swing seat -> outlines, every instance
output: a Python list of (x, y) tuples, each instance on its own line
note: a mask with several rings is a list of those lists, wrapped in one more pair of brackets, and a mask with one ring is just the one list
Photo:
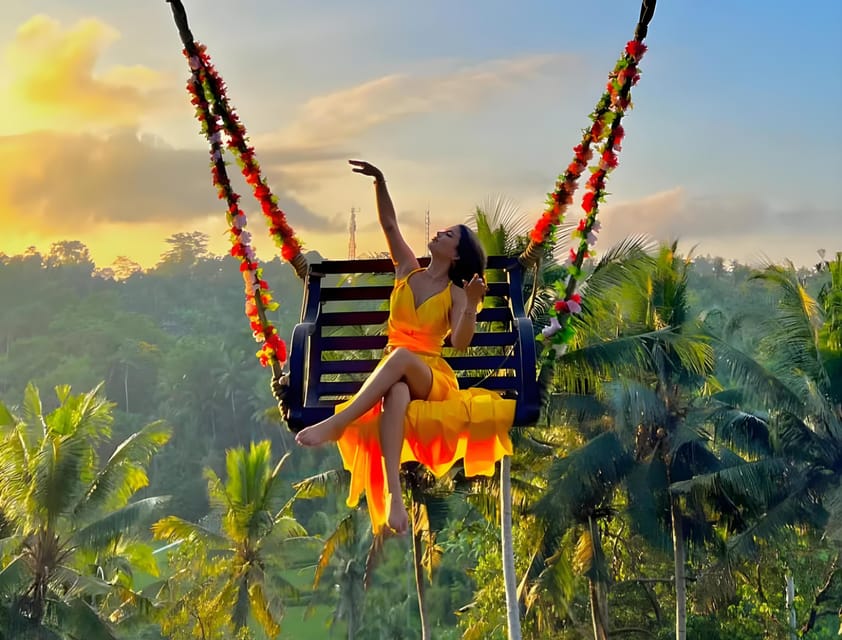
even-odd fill
[[(381, 359), (387, 340), (384, 331), (394, 279), (394, 266), (389, 259), (327, 261), (312, 264), (305, 279), (301, 321), (295, 326), (290, 343), (289, 370), (280, 405), (290, 431), (297, 432), (332, 415), (336, 404), (356, 393)], [(443, 355), (457, 375), (460, 388), (478, 386), (499, 392), (503, 397), (516, 399), (515, 426), (534, 425), (540, 410), (539, 392), (536, 380), (536, 349), (532, 322), (525, 314), (522, 291), (522, 267), (515, 256), (490, 256), (486, 276), (490, 288), (483, 307), (477, 317), (477, 328), (468, 351), (456, 352), (445, 339)], [(419, 263), (426, 267), (430, 258), (420, 258)]]

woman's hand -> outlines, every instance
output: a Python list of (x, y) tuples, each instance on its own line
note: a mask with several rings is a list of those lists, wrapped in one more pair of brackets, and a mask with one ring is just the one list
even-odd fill
[(463, 280), (463, 288), (466, 294), (468, 309), (474, 310), (479, 306), (488, 290), (488, 287), (484, 280), (477, 274), (475, 274), (469, 283)]
[(349, 160), (349, 163), (355, 167), (352, 170), (353, 172), (372, 177), (377, 181), (383, 181), (384, 177), (382, 171), (375, 166), (365, 161), (355, 160)]

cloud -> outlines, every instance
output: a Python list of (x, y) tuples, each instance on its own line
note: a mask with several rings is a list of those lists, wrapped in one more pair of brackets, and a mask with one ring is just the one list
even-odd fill
[[(206, 151), (174, 149), (149, 136), (139, 136), (128, 129), (107, 136), (42, 132), (0, 137), (0, 157), (13, 158), (0, 176), (0, 224), (21, 223), (54, 232), (78, 230), (81, 225), (164, 222), (178, 224), (212, 215), (223, 210), (224, 205), (217, 200), (211, 181)], [(276, 190), (280, 204), (294, 228), (319, 229), (330, 223), (328, 219), (312, 211), (285, 192)], [(243, 204), (247, 212), (255, 207), (238, 173), (231, 173), (236, 189), (244, 196)], [(267, 174), (271, 185), (277, 176)]]
[(842, 232), (842, 217), (830, 210), (812, 206), (798, 208), (790, 207), (774, 207), (768, 202), (754, 196), (717, 194), (701, 196), (689, 194), (684, 188), (678, 187), (671, 190), (653, 194), (638, 201), (612, 204), (608, 203), (603, 207), (606, 227), (611, 227), (612, 233), (626, 235), (636, 232), (644, 232), (661, 237), (684, 236), (703, 239), (730, 236), (750, 236), (758, 233), (787, 235), (817, 229), (831, 233)]
[(787, 257), (799, 262), (810, 263), (817, 247), (826, 245), (835, 250), (828, 238), (842, 238), (842, 218), (837, 211), (812, 205), (799, 206), (781, 205), (776, 206), (755, 196), (721, 194), (695, 195), (680, 186), (631, 202), (605, 203), (601, 217), (603, 226), (600, 243), (603, 248), (632, 234), (648, 234), (660, 241), (679, 239), (687, 246), (698, 243), (699, 251), (754, 260), (765, 255), (777, 260)]
[(14, 126), (14, 132), (46, 128), (74, 129), (84, 127), (134, 126), (149, 115), (175, 106), (177, 93), (172, 90), (173, 80), (154, 70), (141, 65), (127, 66), (115, 65), (98, 72), (97, 68), (105, 50), (121, 36), (116, 29), (95, 18), (83, 19), (68, 27), (45, 15), (36, 15), (19, 27), (14, 38), (4, 51), (4, 58), (11, 78), (4, 97), (7, 127)]
[(349, 88), (312, 98), (302, 106), (296, 120), (273, 137), (294, 148), (324, 147), (347, 142), (380, 125), (414, 115), (439, 111), (459, 112), (472, 109), (496, 94), (500, 94), (517, 84), (547, 73), (573, 58), (558, 54), (544, 54), (485, 62), (436, 74), (412, 74), (406, 73), (387, 75)]

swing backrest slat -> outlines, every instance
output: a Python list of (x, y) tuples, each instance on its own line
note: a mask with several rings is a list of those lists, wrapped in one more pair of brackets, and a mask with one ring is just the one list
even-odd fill
[[(394, 278), (394, 267), (389, 259), (327, 261), (311, 265), (306, 281), (301, 321), (294, 329), (291, 343), (289, 386), (283, 406), (289, 428), (296, 431), (332, 415), (334, 404), (356, 392), (380, 360), (386, 341), (384, 333), (389, 298)], [(445, 341), (443, 354), (457, 374), (461, 388), (479, 385), (517, 400), (515, 425), (532, 424), (537, 418), (539, 407), (535, 362), (535, 346), (531, 320), (524, 314), (521, 266), (515, 257), (491, 256), (488, 261), (489, 294), (477, 319), (478, 327), (468, 351), (457, 352)], [(420, 259), (421, 265), (426, 265), (428, 259)]]

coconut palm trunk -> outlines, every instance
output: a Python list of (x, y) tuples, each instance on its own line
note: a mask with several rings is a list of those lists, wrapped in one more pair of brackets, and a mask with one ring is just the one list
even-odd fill
[(592, 566), (589, 577), (589, 596), (595, 640), (608, 640), (608, 615), (607, 590), (601, 565), (604, 561), (601, 544), (601, 537), (598, 522), (593, 516), (588, 518), (588, 530), (592, 547)]
[(677, 497), (672, 496), (670, 502), (673, 538), (675, 585), (676, 603), (676, 640), (686, 640), (686, 597), (685, 546), (684, 535), (679, 505)]
[(423, 528), (420, 524), (419, 511), (421, 507), (418, 503), (412, 500), (410, 507), (412, 539), (413, 565), (419, 613), (421, 624), (422, 640), (430, 640), (431, 636), (430, 623), (425, 610), (425, 588), (422, 558), (422, 542)]
[(506, 602), (508, 635), (509, 640), (521, 640), (520, 612), (517, 594), (517, 584), (514, 561), (512, 521), (511, 459), (508, 455), (501, 460), (500, 511), (501, 517), (501, 550)]

